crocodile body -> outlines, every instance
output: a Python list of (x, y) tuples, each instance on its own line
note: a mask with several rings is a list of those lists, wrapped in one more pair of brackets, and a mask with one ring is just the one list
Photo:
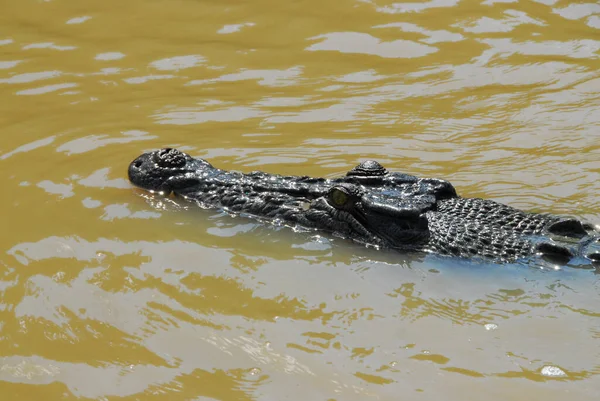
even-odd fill
[(579, 220), (550, 214), (529, 213), (491, 200), (459, 197), (451, 183), (442, 179), (422, 178), (396, 172), (389, 172), (375, 161), (365, 161), (342, 177), (331, 179), (277, 175), (260, 172), (243, 173), (226, 171), (214, 167), (205, 160), (192, 157), (176, 149), (166, 148), (143, 154), (130, 163), (128, 173), (130, 181), (138, 187), (167, 194), (173, 193), (195, 202), (206, 208), (219, 208), (232, 213), (249, 215), (290, 225), (327, 231), (357, 242), (406, 251), (421, 251), (460, 257), (481, 258), (496, 262), (510, 262), (535, 257), (543, 257), (555, 263), (566, 264), (576, 259), (591, 264), (600, 263), (600, 233), (597, 227)]

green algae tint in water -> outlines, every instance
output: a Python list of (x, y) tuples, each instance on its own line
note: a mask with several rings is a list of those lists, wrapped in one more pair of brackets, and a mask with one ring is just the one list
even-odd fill
[(493, 399), (596, 400), (600, 385), (600, 282), (593, 272), (564, 268), (554, 272), (515, 266), (488, 266), (366, 249), (339, 239), (265, 225), (211, 211), (187, 210), (187, 205), (132, 189), (126, 178), (127, 164), (141, 152), (165, 146), (176, 146), (221, 168), (319, 176), (339, 175), (364, 159), (377, 159), (390, 170), (450, 179), (462, 195), (492, 198), (525, 209), (575, 215), (599, 224), (600, 140), (600, 7), (595, 3), (543, 0), (523, 2), (467, 1), (388, 2), (384, 1), (274, 2), (6, 0), (0, 2), (0, 162), (4, 235), (0, 239), (0, 398), (8, 400), (122, 399), (133, 400), (444, 400)]

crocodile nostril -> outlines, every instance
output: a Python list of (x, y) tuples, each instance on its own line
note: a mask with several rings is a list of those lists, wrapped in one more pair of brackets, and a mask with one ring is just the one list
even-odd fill
[(160, 166), (166, 168), (180, 168), (186, 165), (186, 157), (184, 153), (176, 149), (172, 148), (164, 148), (153, 154), (153, 158), (156, 163)]
[(134, 162), (134, 166), (137, 168), (140, 168), (143, 163), (143, 161), (141, 160), (137, 160)]

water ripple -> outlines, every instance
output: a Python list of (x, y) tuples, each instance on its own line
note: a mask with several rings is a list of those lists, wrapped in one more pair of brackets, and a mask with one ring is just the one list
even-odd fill
[(0, 241), (0, 385), (2, 394), (27, 394), (31, 399), (116, 398), (271, 400), (375, 400), (404, 398), (457, 400), (490, 398), (595, 399), (600, 381), (598, 313), (599, 276), (594, 271), (562, 267), (557, 270), (493, 264), (366, 248), (327, 234), (266, 224), (245, 217), (197, 208), (195, 204), (133, 188), (127, 179), (127, 164), (142, 152), (166, 146), (179, 148), (227, 169), (337, 178), (364, 159), (377, 159), (390, 170), (449, 179), (462, 195), (492, 198), (522, 208), (578, 216), (598, 224), (600, 74), (598, 70), (600, 13), (598, 3), (538, 0), (532, 2), (432, 0), (409, 2), (393, 0), (270, 2), (129, 1), (117, 4), (93, 0), (85, 2), (6, 2), (0, 15), (2, 56), (0, 67), (2, 198), (4, 235)]
[(366, 33), (350, 32), (336, 32), (308, 38), (311, 40), (324, 39), (306, 48), (309, 51), (336, 51), (342, 53), (351, 53), (375, 55), (386, 58), (407, 58), (422, 57), (437, 51), (437, 48), (406, 40), (396, 40), (388, 42), (383, 42), (379, 39)]

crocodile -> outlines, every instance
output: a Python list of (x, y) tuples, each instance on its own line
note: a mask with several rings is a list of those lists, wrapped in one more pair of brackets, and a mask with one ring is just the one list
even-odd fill
[(248, 173), (228, 171), (213, 167), (209, 162), (173, 148), (165, 148), (142, 154), (131, 162), (128, 169), (129, 181), (138, 187), (165, 195), (174, 194), (197, 204), (203, 208), (217, 208), (232, 214), (241, 214), (290, 226), (321, 230), (363, 244), (409, 252), (414, 251), (465, 258), (476, 258), (502, 263), (541, 258), (554, 264), (600, 264), (600, 227), (578, 219), (546, 213), (527, 212), (492, 200), (461, 197), (450, 182), (435, 178), (422, 178), (399, 172), (390, 172), (376, 161), (370, 160), (361, 163), (341, 177), (328, 179), (305, 176), (287, 176), (255, 171)]

